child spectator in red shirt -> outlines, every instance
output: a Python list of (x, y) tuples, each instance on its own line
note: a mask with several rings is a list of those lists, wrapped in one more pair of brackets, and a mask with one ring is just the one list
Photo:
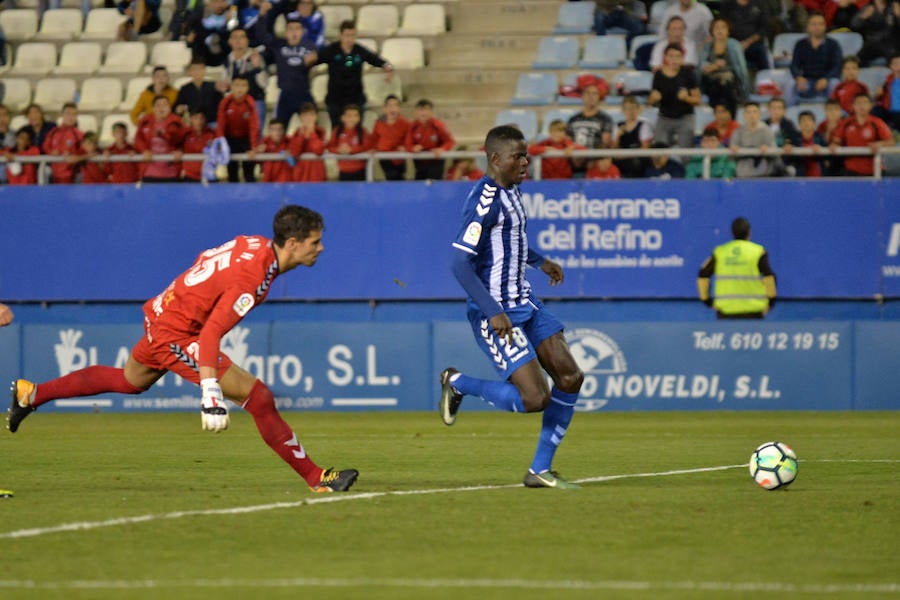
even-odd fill
[[(331, 139), (328, 146), (328, 151), (339, 154), (355, 154), (365, 152), (371, 148), (370, 136), (361, 123), (361, 111), (357, 105), (350, 104), (344, 107), (341, 117), (341, 122), (332, 132)], [(337, 160), (340, 181), (364, 181), (366, 177), (366, 160)]]
[[(154, 100), (152, 113), (143, 116), (139, 121), (134, 143), (135, 149), (143, 154), (146, 161), (141, 168), (141, 180), (147, 182), (178, 182), (181, 169), (180, 161), (186, 129), (181, 118), (171, 112), (171, 104), (166, 96), (158, 95)], [(150, 162), (152, 154), (174, 154), (175, 161), (158, 161)]]
[[(384, 104), (384, 112), (374, 124), (372, 137), (374, 150), (378, 152), (404, 151), (404, 144), (410, 125), (409, 121), (403, 117), (400, 111), (400, 101), (398, 97), (392, 94), (386, 97)], [(400, 159), (383, 159), (379, 161), (386, 180), (393, 181), (405, 179), (406, 160)]]
[[(113, 124), (112, 131), (114, 142), (104, 150), (104, 155), (108, 157), (114, 155), (121, 155), (134, 156), (136, 153), (134, 146), (129, 143), (127, 139), (128, 133), (126, 122), (120, 121)], [(138, 163), (132, 162), (128, 162), (110, 161), (107, 166), (110, 176), (110, 183), (135, 183), (139, 179), (138, 168)]]
[[(558, 119), (551, 122), (549, 126), (549, 137), (528, 147), (529, 154), (540, 155), (549, 150), (564, 150), (568, 156), (575, 149), (584, 149), (584, 147), (575, 144), (568, 135), (566, 123), (562, 120)], [(541, 176), (542, 180), (559, 179), (570, 179), (573, 171), (570, 159), (565, 157), (541, 158)]]
[[(255, 101), (249, 94), (249, 82), (245, 75), (237, 75), (232, 78), (231, 85), (231, 93), (220, 102), (218, 111), (216, 137), (226, 137), (232, 155), (245, 152), (252, 157), (256, 153), (255, 149), (260, 143), (259, 120)], [(241, 164), (236, 160), (231, 160), (228, 165), (228, 176), (229, 182), (239, 182), (239, 166), (243, 172), (244, 182), (255, 182), (254, 168), (256, 164), (250, 161), (245, 161)]]
[(474, 158), (461, 158), (455, 160), (447, 172), (446, 176), (446, 180), (455, 181), (476, 181), (480, 179), (484, 176), (484, 172), (477, 166)]
[(293, 158), (289, 153), (289, 143), (285, 135), (285, 124), (274, 118), (268, 125), (268, 134), (257, 148), (258, 152), (271, 153), (281, 153), (289, 157), (289, 161), (264, 161), (262, 169), (262, 181), (283, 183), (292, 181)]
[[(208, 144), (216, 137), (215, 131), (207, 125), (206, 114), (203, 107), (199, 107), (190, 112), (190, 129), (187, 133), (184, 140), (184, 152), (188, 154), (198, 154), (203, 153)], [(198, 182), (202, 180), (202, 171), (203, 161), (190, 160), (182, 162), (182, 178), (187, 181)]]
[(585, 175), (585, 179), (618, 179), (622, 176), (617, 166), (613, 164), (612, 159), (608, 157), (602, 157), (592, 162)]
[(32, 137), (30, 131), (24, 127), (18, 130), (15, 138), (16, 146), (5, 151), (8, 162), (7, 167), (7, 177), (9, 185), (32, 185), (37, 184), (37, 163), (20, 163), (14, 161), (15, 157), (24, 156), (40, 156), (40, 149), (36, 146), (32, 144)]
[(83, 134), (77, 127), (78, 110), (75, 103), (69, 102), (63, 105), (60, 123), (48, 133), (44, 141), (42, 149), (44, 154), (67, 157), (65, 162), (55, 162), (51, 164), (51, 183), (74, 183), (77, 172), (79, 157), (83, 152), (82, 147)]
[(89, 132), (84, 134), (82, 145), (84, 153), (81, 157), (81, 182), (85, 184), (97, 184), (109, 182), (109, 175), (106, 164), (102, 162), (89, 161), (88, 159), (101, 156), (98, 145), (97, 136), (95, 132)]
[(318, 114), (314, 103), (304, 103), (300, 108), (299, 114), (300, 120), (300, 126), (296, 131), (290, 141), (289, 150), (291, 155), (297, 159), (293, 171), (293, 181), (300, 182), (326, 182), (326, 173), (324, 161), (313, 159), (299, 159), (300, 155), (304, 153), (311, 153), (322, 156), (326, 147), (326, 138), (324, 130), (317, 123)]
[[(840, 124), (830, 140), (832, 149), (838, 146), (853, 147), (869, 147), (873, 150), (892, 141), (893, 137), (890, 129), (884, 121), (871, 115), (872, 102), (867, 94), (858, 94), (853, 103), (854, 115), (848, 117)], [(844, 174), (850, 176), (868, 176), (874, 173), (874, 161), (872, 157), (866, 156), (849, 156), (844, 158)]]
[[(433, 103), (426, 99), (422, 99), (417, 102), (415, 109), (415, 119), (411, 124), (406, 136), (405, 143), (406, 150), (412, 152), (432, 152), (435, 156), (439, 157), (446, 151), (452, 150), (455, 146), (455, 140), (443, 122), (433, 117)], [(414, 161), (416, 180), (440, 180), (444, 173), (444, 159), (419, 159)]]
[(868, 87), (862, 82), (858, 80), (860, 68), (860, 59), (856, 56), (848, 56), (843, 59), (842, 72), (842, 81), (833, 89), (830, 99), (838, 101), (843, 111), (852, 116), (854, 99), (860, 94), (869, 95)]

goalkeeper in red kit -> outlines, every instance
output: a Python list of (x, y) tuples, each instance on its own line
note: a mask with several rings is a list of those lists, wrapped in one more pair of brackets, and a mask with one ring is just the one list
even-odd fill
[(257, 305), (264, 301), (275, 277), (299, 266), (313, 266), (322, 250), (323, 218), (315, 211), (296, 205), (288, 205), (279, 210), (274, 219), (272, 240), (259, 236), (239, 236), (218, 247), (202, 252), (189, 269), (177, 277), (161, 294), (143, 305), (145, 335), (136, 343), (123, 369), (104, 366), (92, 366), (46, 382), (36, 384), (24, 379), (14, 380), (11, 387), (12, 400), (7, 419), (9, 431), (16, 432), (23, 419), (44, 403), (57, 399), (88, 396), (111, 392), (140, 395), (168, 371), (201, 386), (201, 421), (203, 430), (218, 432), (228, 428), (229, 418), (224, 398), (234, 401), (251, 414), (264, 441), (302, 477), (313, 492), (347, 491), (358, 478), (358, 470), (322, 469), (312, 460), (290, 427), (277, 412), (272, 391), (260, 380), (231, 361), (220, 349), (220, 339)]

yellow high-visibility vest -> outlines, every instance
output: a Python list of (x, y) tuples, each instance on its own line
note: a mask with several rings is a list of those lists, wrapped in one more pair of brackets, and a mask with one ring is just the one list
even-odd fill
[(716, 310), (724, 314), (738, 314), (764, 312), (768, 306), (768, 300), (757, 263), (765, 252), (765, 247), (746, 240), (734, 240), (714, 248), (713, 255), (715, 259), (715, 283), (713, 304)]

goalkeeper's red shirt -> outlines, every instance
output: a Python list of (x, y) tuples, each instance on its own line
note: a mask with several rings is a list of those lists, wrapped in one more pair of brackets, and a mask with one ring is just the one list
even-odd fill
[(161, 294), (145, 303), (143, 308), (153, 337), (198, 337), (199, 348), (197, 353), (199, 366), (216, 367), (221, 338), (239, 322), (251, 309), (264, 300), (278, 271), (278, 262), (270, 240), (261, 236), (239, 236), (223, 245), (202, 252), (191, 267), (175, 279)]

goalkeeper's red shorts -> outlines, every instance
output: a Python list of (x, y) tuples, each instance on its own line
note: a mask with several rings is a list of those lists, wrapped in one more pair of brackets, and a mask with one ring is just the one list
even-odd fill
[[(171, 371), (184, 379), (199, 385), (199, 366), (198, 361), (199, 335), (186, 336), (155, 328), (151, 332), (149, 323), (145, 319), (145, 334), (134, 346), (131, 353), (133, 358), (141, 364), (152, 369)], [(218, 355), (218, 372), (220, 377), (231, 367), (232, 361), (228, 356), (220, 351)]]

